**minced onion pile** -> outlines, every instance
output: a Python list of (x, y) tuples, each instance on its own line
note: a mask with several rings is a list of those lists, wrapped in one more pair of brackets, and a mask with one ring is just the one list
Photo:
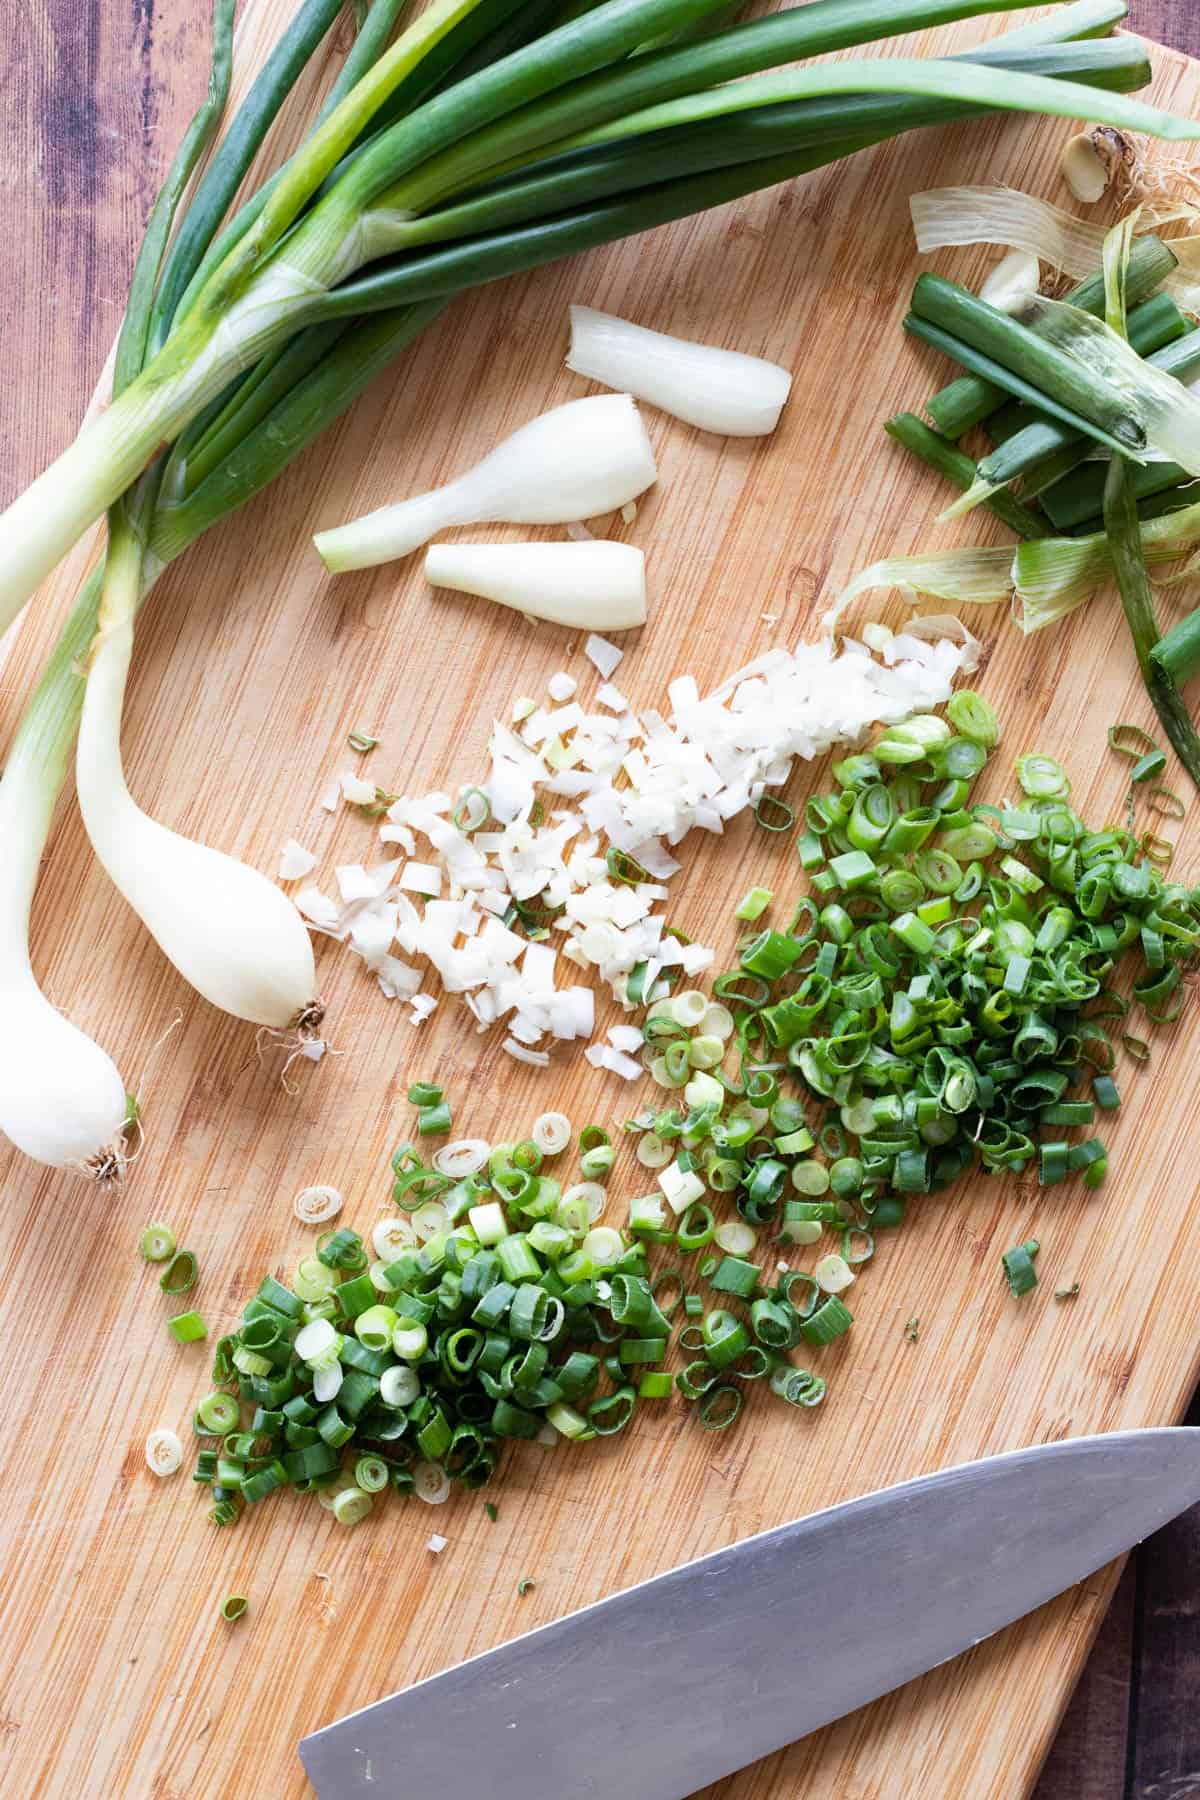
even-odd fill
[[(331, 810), (343, 799), (383, 818), (380, 839), (402, 855), (369, 869), (357, 864), (337, 868), (338, 900), (309, 883), (296, 894), (296, 903), (315, 928), (345, 940), (376, 975), (384, 995), (407, 999), (417, 1024), (438, 1004), (408, 956), (428, 959), (448, 993), (461, 993), (481, 1030), (505, 1023), (504, 1048), (519, 1061), (545, 1065), (554, 1039), (590, 1039), (595, 1025), (592, 989), (563, 982), (560, 960), (601, 975), (617, 999), (630, 1006), (645, 1004), (663, 973), (695, 975), (713, 962), (714, 951), (671, 934), (659, 909), (679, 864), (670, 852), (694, 827), (716, 833), (745, 809), (773, 803), (769, 790), (787, 781), (796, 757), (810, 759), (948, 699), (956, 676), (975, 667), (977, 644), (952, 620), (925, 620), (897, 636), (876, 627), (873, 650), (850, 640), (838, 651), (827, 640), (769, 650), (703, 698), (691, 675), (669, 684), (670, 715), (635, 713), (611, 679), (623, 654), (605, 639), (589, 638), (585, 650), (602, 679), (589, 706), (576, 697), (577, 683), (564, 671), (552, 678), (554, 706), (518, 699), (510, 723), (494, 726), (490, 774), (477, 785), (415, 798), (384, 794), (360, 773), (345, 775), (322, 799)], [(590, 1045), (588, 1060), (632, 1080), (638, 1064), (612, 1043)], [(305, 879), (316, 865), (312, 854), (293, 840), (282, 853), (281, 879)], [(562, 932), (561, 951), (547, 939)]]
[[(416, 1137), (393, 1156), (393, 1199), (404, 1217), (379, 1224), (372, 1264), (359, 1235), (340, 1227), (324, 1235), (287, 1288), (269, 1274), (216, 1354), (216, 1390), (197, 1407), (196, 1430), (224, 1437), (222, 1452), (202, 1451), (195, 1479), (211, 1485), (218, 1524), (285, 1484), (316, 1491), (343, 1523), (356, 1523), (386, 1486), (433, 1501), (491, 1479), (504, 1438), (585, 1441), (624, 1430), (641, 1403), (681, 1393), (709, 1430), (731, 1425), (753, 1380), (802, 1409), (824, 1400), (826, 1379), (790, 1360), (838, 1340), (854, 1321), (844, 1296), (874, 1252), (876, 1230), (900, 1224), (910, 1197), (944, 1187), (977, 1161), (988, 1174), (1036, 1167), (1043, 1187), (1078, 1173), (1094, 1189), (1108, 1173), (1103, 1141), (1077, 1135), (1119, 1104), (1112, 1033), (1131, 1005), (1111, 984), (1127, 950), (1141, 954), (1133, 998), (1156, 1024), (1178, 1018), (1200, 934), (1200, 891), (1164, 879), (1162, 842), (1116, 827), (1093, 832), (1071, 808), (1069, 778), (1051, 757), (1028, 753), (1016, 765), (1019, 801), (970, 805), (970, 791), (999, 735), (994, 712), (978, 694), (961, 689), (945, 713), (912, 716), (834, 766), (835, 790), (809, 799), (796, 849), (811, 886), (783, 932), (761, 923), (775, 896), (754, 887), (736, 910), (748, 926), (736, 966), (703, 991), (666, 992), (648, 1005), (636, 1066), (677, 1099), (626, 1122), (653, 1189), (631, 1199), (623, 1228), (600, 1223), (615, 1155), (607, 1130), (590, 1124), (579, 1133), (580, 1180), (567, 1188), (544, 1169), (574, 1138), (564, 1114), (542, 1114), (528, 1139), (503, 1145), (470, 1138), (443, 1145), (427, 1164), (418, 1142), (451, 1132), (452, 1112), (439, 1086), (415, 1083)], [(1003, 1271), (1015, 1296), (1037, 1284), (1035, 1239), (1006, 1252)], [(779, 1245), (813, 1249), (813, 1267), (763, 1269), (762, 1233)], [(1122, 1035), (1131, 1055), (1149, 1054), (1142, 1039)]]
[[(478, 1139), (446, 1144), (427, 1167), (409, 1142), (393, 1155), (393, 1197), (409, 1218), (380, 1221), (371, 1262), (361, 1236), (341, 1226), (323, 1234), (287, 1285), (268, 1274), (245, 1308), (238, 1331), (219, 1340), (212, 1372), (215, 1387), (195, 1407), (194, 1432), (222, 1443), (200, 1451), (192, 1479), (211, 1490), (213, 1523), (228, 1525), (248, 1506), (287, 1486), (316, 1494), (342, 1524), (355, 1525), (370, 1512), (374, 1495), (390, 1487), (435, 1504), (448, 1498), (453, 1480), (472, 1490), (490, 1481), (504, 1438), (587, 1441), (622, 1431), (642, 1400), (663, 1401), (679, 1386), (710, 1430), (727, 1427), (742, 1409), (742, 1383), (766, 1375), (773, 1393), (798, 1407), (819, 1404), (826, 1384), (789, 1361), (786, 1352), (803, 1341), (820, 1343), (821, 1314), (806, 1323), (788, 1302), (788, 1280), (750, 1306), (754, 1336), (722, 1303), (706, 1309), (677, 1266), (651, 1273), (646, 1241), (674, 1241), (676, 1233), (634, 1219), (627, 1233), (598, 1223), (615, 1154), (605, 1130), (589, 1125), (578, 1135), (581, 1180), (566, 1189), (543, 1166), (567, 1149), (574, 1135), (565, 1115), (545, 1114), (525, 1141), (492, 1147)], [(410, 1091), (421, 1137), (448, 1132), (452, 1118), (441, 1089), (419, 1082)], [(721, 1301), (732, 1292), (748, 1298), (742, 1261), (731, 1254), (710, 1270)], [(677, 1378), (663, 1368), (676, 1313), (689, 1320), (680, 1347), (701, 1353)], [(712, 1215), (701, 1230), (690, 1208), (694, 1244), (679, 1231), (680, 1250), (714, 1242)], [(732, 1222), (714, 1236), (744, 1251), (754, 1233)], [(716, 1012), (732, 1031), (732, 1016), (695, 995), (706, 1017)]]

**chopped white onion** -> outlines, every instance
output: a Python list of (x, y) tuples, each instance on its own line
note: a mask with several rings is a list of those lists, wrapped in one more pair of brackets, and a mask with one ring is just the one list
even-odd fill
[(749, 1224), (739, 1220), (732, 1220), (724, 1223), (717, 1227), (713, 1240), (719, 1248), (732, 1255), (745, 1256), (752, 1252), (757, 1242), (757, 1234)]
[(791, 388), (791, 373), (765, 359), (656, 332), (586, 306), (571, 306), (571, 344), (566, 365), (579, 374), (635, 396), (688, 423), (722, 435), (757, 436), (773, 431)]
[(551, 697), (557, 702), (569, 701), (577, 691), (577, 684), (574, 678), (565, 671), (559, 671), (551, 676), (547, 684), (547, 689)]
[(448, 1540), (444, 1535), (434, 1533), (430, 1536), (427, 1542), (427, 1549), (434, 1554), (440, 1554), (447, 1546)]
[(584, 1181), (572, 1185), (563, 1194), (561, 1204), (565, 1205), (577, 1201), (583, 1201), (586, 1205), (589, 1224), (594, 1224), (603, 1214), (608, 1202), (608, 1192), (602, 1183), (592, 1181)]
[(318, 1185), (305, 1188), (298, 1193), (293, 1202), (293, 1211), (298, 1220), (306, 1224), (320, 1224), (336, 1216), (342, 1210), (343, 1202), (340, 1192), (332, 1186)]
[(419, 1499), (429, 1504), (441, 1504), (449, 1497), (451, 1485), (450, 1480), (441, 1465), (428, 1461), (418, 1461), (412, 1466), (413, 1493)]
[(836, 1253), (830, 1253), (818, 1261), (813, 1272), (815, 1280), (822, 1291), (831, 1294), (841, 1293), (855, 1281), (854, 1273), (841, 1255)]
[(584, 653), (606, 681), (611, 676), (623, 658), (625, 652), (596, 633), (592, 633), (585, 642)]
[(303, 1326), (296, 1336), (293, 1346), (296, 1355), (303, 1361), (308, 1362), (325, 1356), (339, 1341), (338, 1335), (332, 1323), (327, 1318), (318, 1318)]
[(491, 1150), (490, 1144), (484, 1139), (463, 1139), (441, 1146), (434, 1154), (432, 1160), (434, 1168), (440, 1173), (449, 1176), (455, 1180), (462, 1180), (478, 1172), (487, 1163)]
[(411, 1222), (418, 1239), (423, 1242), (442, 1235), (448, 1230), (450, 1220), (445, 1206), (434, 1199), (421, 1205), (411, 1216)]
[(280, 852), (279, 877), (281, 881), (294, 881), (308, 875), (317, 865), (317, 857), (291, 837)]
[(397, 1408), (411, 1405), (420, 1392), (420, 1379), (415, 1370), (409, 1367), (392, 1366), (386, 1369), (380, 1377), (380, 1399), (384, 1405)]
[(145, 1459), (148, 1467), (157, 1477), (164, 1478), (173, 1474), (180, 1468), (183, 1458), (183, 1449), (181, 1441), (177, 1434), (166, 1428), (158, 1428), (148, 1435), (145, 1445)]
[(548, 1112), (540, 1115), (535, 1119), (531, 1133), (532, 1140), (545, 1156), (556, 1156), (566, 1149), (572, 1138), (573, 1130), (569, 1117), (561, 1112)]
[(313, 1395), (315, 1400), (322, 1404), (326, 1404), (334, 1400), (339, 1392), (344, 1378), (344, 1372), (340, 1362), (335, 1361), (314, 1371), (313, 1380)]
[(637, 1161), (643, 1166), (650, 1169), (660, 1169), (674, 1161), (675, 1152), (672, 1146), (652, 1131), (643, 1134), (639, 1137), (635, 1153)]

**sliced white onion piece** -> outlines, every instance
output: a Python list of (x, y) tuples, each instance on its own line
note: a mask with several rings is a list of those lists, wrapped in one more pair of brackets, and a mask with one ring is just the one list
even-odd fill
[(742, 1221), (734, 1220), (720, 1224), (714, 1233), (714, 1241), (718, 1247), (732, 1255), (745, 1256), (752, 1252), (757, 1241), (757, 1234), (750, 1225)]
[(398, 1216), (380, 1220), (372, 1231), (372, 1244), (377, 1256), (384, 1262), (394, 1261), (417, 1243), (417, 1233), (408, 1217)]
[(813, 1272), (817, 1284), (825, 1293), (834, 1294), (842, 1292), (854, 1282), (856, 1276), (841, 1255), (837, 1253), (830, 1253), (818, 1261)]
[(538, 618), (575, 629), (621, 631), (646, 623), (646, 596), (643, 552), (631, 545), (597, 538), (589, 543), (534, 542), (514, 544), (434, 544), (425, 555), (425, 577), (432, 585), (475, 595)]
[(581, 1251), (597, 1268), (610, 1267), (620, 1261), (626, 1250), (626, 1245), (621, 1233), (613, 1227), (597, 1226), (588, 1232), (581, 1245)]
[(323, 1405), (335, 1400), (342, 1385), (344, 1374), (341, 1364), (335, 1361), (327, 1367), (323, 1367), (314, 1371), (313, 1388), (314, 1399)]
[(295, 1353), (302, 1361), (308, 1362), (320, 1359), (339, 1342), (339, 1336), (330, 1320), (319, 1318), (303, 1326), (295, 1338), (293, 1346)]
[(566, 363), (574, 372), (641, 399), (688, 423), (722, 435), (755, 436), (773, 432), (793, 381), (788, 371), (761, 358), (684, 339), (642, 327), (586, 306), (571, 306), (571, 344)]
[(321, 1224), (334, 1217), (342, 1210), (343, 1202), (340, 1192), (334, 1186), (316, 1185), (300, 1190), (293, 1202), (293, 1211), (298, 1220), (306, 1224)]
[(502, 1205), (498, 1202), (488, 1202), (470, 1209), (468, 1213), (469, 1222), (480, 1244), (488, 1247), (500, 1242), (508, 1235), (508, 1224)]
[(674, 1160), (676, 1150), (650, 1130), (639, 1137), (635, 1153), (637, 1161), (643, 1166), (650, 1169), (661, 1169)]
[(380, 1400), (387, 1406), (397, 1408), (411, 1405), (420, 1392), (420, 1380), (413, 1368), (393, 1366), (385, 1370), (380, 1377)]
[(699, 1025), (699, 1035), (727, 1040), (735, 1031), (736, 1023), (732, 1013), (722, 1003), (714, 1002), (707, 1007)]
[(589, 1224), (593, 1224), (602, 1216), (608, 1201), (608, 1191), (601, 1183), (593, 1181), (584, 1181), (572, 1185), (564, 1193), (560, 1204), (564, 1206), (576, 1202), (582, 1202), (586, 1207), (586, 1214)]
[(449, 1227), (449, 1217), (445, 1206), (437, 1201), (428, 1201), (420, 1206), (411, 1216), (412, 1225), (418, 1239), (425, 1242), (446, 1232)]
[(563, 524), (615, 511), (653, 484), (658, 477), (653, 451), (634, 402), (626, 393), (576, 400), (537, 417), (506, 439), (468, 473), (443, 488), (379, 510), (339, 529), (317, 534), (315, 547), (333, 573), (373, 565), (408, 554), (448, 527), (494, 521), (521, 524)]
[(545, 1156), (556, 1156), (566, 1149), (571, 1141), (573, 1130), (570, 1119), (562, 1112), (549, 1112), (540, 1115), (534, 1122), (531, 1133), (532, 1140)]
[(180, 1468), (183, 1458), (183, 1449), (181, 1441), (177, 1434), (166, 1428), (158, 1428), (148, 1435), (145, 1445), (145, 1459), (148, 1467), (157, 1477), (164, 1478), (173, 1474)]
[(427, 1549), (434, 1554), (440, 1554), (447, 1546), (448, 1540), (444, 1535), (434, 1533), (430, 1536), (427, 1542)]
[(419, 1461), (413, 1465), (413, 1493), (419, 1499), (429, 1504), (440, 1504), (445, 1502), (450, 1494), (451, 1482), (441, 1465), (427, 1461)]
[(442, 1146), (435, 1152), (432, 1159), (434, 1167), (438, 1172), (460, 1181), (478, 1172), (487, 1162), (491, 1152), (491, 1145), (484, 1139), (462, 1139)]

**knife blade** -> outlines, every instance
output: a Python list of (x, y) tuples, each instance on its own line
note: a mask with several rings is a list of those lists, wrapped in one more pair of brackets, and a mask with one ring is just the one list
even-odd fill
[(557, 1800), (677, 1800), (886, 1693), (971, 1647), (1092, 1573), (1200, 1498), (1200, 1428), (1163, 1428), (1087, 1437), (1001, 1454), (886, 1488), (750, 1538), (600, 1601), (341, 1719), (301, 1740), (300, 1755), (320, 1800), (381, 1800), (381, 1796), (433, 1792), (511, 1800), (554, 1794)]

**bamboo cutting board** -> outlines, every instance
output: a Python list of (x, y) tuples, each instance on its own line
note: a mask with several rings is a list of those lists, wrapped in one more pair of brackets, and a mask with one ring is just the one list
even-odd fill
[[(161, 1484), (143, 1466), (145, 1433), (162, 1423), (187, 1433), (209, 1357), (168, 1339), (167, 1304), (135, 1253), (139, 1227), (166, 1218), (202, 1263), (193, 1300), (218, 1335), (269, 1268), (286, 1276), (312, 1240), (290, 1212), (295, 1190), (325, 1180), (345, 1193), (344, 1222), (366, 1230), (389, 1210), (387, 1153), (411, 1121), (403, 1091), (414, 1074), (444, 1082), (461, 1132), (507, 1138), (552, 1104), (583, 1120), (621, 1120), (632, 1094), (564, 1053), (551, 1073), (518, 1068), (448, 1000), (419, 1032), (336, 945), (318, 949), (332, 1039), (340, 1050), (288, 1092), (243, 1029), (186, 992), (90, 858), (74, 807), (64, 807), (51, 844), (35, 920), (35, 960), (51, 997), (103, 1040), (146, 1102), (150, 1141), (126, 1188), (109, 1198), (1, 1159), (5, 1456), (1, 1548), (0, 1794), (124, 1799), (304, 1794), (296, 1739), (350, 1709), (635, 1581), (811, 1509), (962, 1459), (1068, 1435), (1176, 1420), (1195, 1383), (1200, 1267), (1193, 1253), (1196, 1016), (1163, 1033), (1150, 1071), (1124, 1067), (1110, 1181), (1100, 1194), (978, 1179), (915, 1208), (858, 1285), (854, 1332), (821, 1357), (830, 1399), (810, 1418), (755, 1394), (735, 1431), (710, 1437), (679, 1406), (645, 1407), (625, 1437), (587, 1450), (522, 1448), (505, 1458), (493, 1524), (474, 1495), (433, 1511), (395, 1499), (350, 1533), (311, 1501), (269, 1500), (228, 1533), (214, 1531), (186, 1474)], [(679, 333), (770, 355), (796, 369), (795, 395), (773, 440), (724, 444), (649, 414), (662, 480), (625, 534), (647, 550), (653, 620), (630, 640), (619, 679), (635, 706), (659, 703), (670, 675), (689, 669), (708, 685), (760, 650), (809, 632), (818, 604), (866, 561), (952, 538), (933, 522), (945, 492), (880, 436), (880, 420), (938, 386), (945, 369), (898, 332), (914, 272), (906, 196), (932, 184), (1010, 181), (1061, 201), (1056, 168), (1066, 123), (997, 121), (900, 141), (816, 177), (462, 300), (298, 467), (166, 578), (142, 629), (126, 734), (133, 791), (155, 816), (270, 869), (292, 832), (333, 864), (378, 856), (373, 827), (316, 805), (356, 726), (382, 737), (367, 769), (378, 782), (412, 793), (481, 773), (490, 719), (564, 667), (593, 688), (578, 640), (425, 588), (416, 562), (331, 581), (309, 549), (310, 531), (447, 478), (532, 414), (586, 390), (561, 369), (568, 301), (582, 299)], [(710, 1790), (710, 1800), (1008, 1799), (1028, 1791), (1112, 1585), (1110, 1571), (915, 1685)], [(1108, 720), (1148, 717), (1116, 604), (1106, 599), (1032, 644), (988, 618), (985, 687), (1004, 717), (1003, 767), (1029, 747), (1065, 757), (1086, 816), (1117, 813), (1122, 776), (1103, 746)], [(736, 898), (756, 879), (790, 896), (799, 888), (789, 850), (741, 820), (720, 840), (688, 845), (671, 916), (729, 956)], [(92, 552), (83, 545), (53, 579), (9, 655), (0, 694), (1, 742)], [(1042, 1287), (1017, 1307), (999, 1278), (999, 1251), (1034, 1232), (1042, 1240)], [(241, 29), (243, 87), (289, 11), (284, 0), (261, 0)], [(1188, 112), (1200, 101), (1200, 69), (1158, 50), (1156, 99)], [(926, 38), (913, 48), (960, 47), (990, 31), (986, 21)], [(216, 1609), (231, 1590), (250, 1594), (249, 1618), (229, 1629)], [(939, 266), (973, 281), (988, 255), (962, 251)], [(611, 1181), (618, 1202), (638, 1180), (626, 1150)], [(1179, 867), (1197, 872), (1192, 801)], [(793, 799), (826, 778), (821, 767), (796, 777)], [(1080, 1297), (1056, 1306), (1051, 1290), (1075, 1278)]]

